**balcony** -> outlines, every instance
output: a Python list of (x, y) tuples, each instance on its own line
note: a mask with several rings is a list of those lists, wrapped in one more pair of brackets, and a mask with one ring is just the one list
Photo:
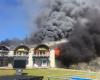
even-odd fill
[(13, 54), (15, 55), (13, 56), (29, 56), (28, 53), (18, 52)]
[(37, 53), (33, 54), (33, 57), (49, 57), (50, 56), (49, 53)]
[(0, 50), (0, 56), (8, 56), (8, 51), (6, 51)]

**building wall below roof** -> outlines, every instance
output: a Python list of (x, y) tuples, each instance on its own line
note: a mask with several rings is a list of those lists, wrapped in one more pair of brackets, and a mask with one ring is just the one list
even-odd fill
[[(29, 53), (27, 54), (29, 55), (14, 55), (14, 51), (9, 51), (8, 55), (4, 55), (11, 58), (13, 57), (13, 58), (17, 56), (28, 57), (27, 62), (28, 60), (28, 64), (25, 66), (28, 68), (38, 67), (36, 68), (40, 67), (55, 67), (55, 56), (54, 51), (55, 50), (51, 49), (49, 55), (34, 55), (34, 53), (33, 49), (30, 49)], [(39, 61), (40, 63), (41, 62), (40, 64), (37, 62), (37, 63), (38, 64), (34, 63), (34, 57), (36, 60), (36, 57)], [(8, 66), (3, 66), (6, 67), (10, 67), (11, 69), (12, 65), (12, 60), (9, 64), (8, 62)], [(42, 57), (42, 63), (41, 60)], [(47, 60), (47, 61), (45, 60), (46, 58)], [(44, 62), (46, 61), (46, 63)], [(41, 66), (40, 65), (41, 64)]]

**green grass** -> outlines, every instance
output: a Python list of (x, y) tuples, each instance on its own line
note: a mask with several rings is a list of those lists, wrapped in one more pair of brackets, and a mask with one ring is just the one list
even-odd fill
[[(95, 78), (97, 75), (98, 74), (93, 72), (90, 74), (93, 74), (91, 77), (89, 73), (91, 72), (81, 71), (77, 70), (63, 69), (55, 68), (51, 68), (49, 69), (27, 69), (23, 71), (26, 73), (28, 73), (28, 75), (37, 76), (44, 76), (44, 80), (47, 80), (47, 77), (52, 76), (52, 77), (56, 76), (60, 76), (63, 77), (61, 76), (65, 77), (75, 75), (79, 75), (83, 77)], [(14, 75), (15, 74), (15, 70), (11, 69), (1, 69), (0, 72), (0, 76), (7, 75)], [(53, 80), (53, 79), (52, 78), (52, 80)]]

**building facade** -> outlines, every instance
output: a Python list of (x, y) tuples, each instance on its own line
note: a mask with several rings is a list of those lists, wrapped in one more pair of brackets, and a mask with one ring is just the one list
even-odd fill
[(50, 67), (55, 67), (55, 55), (54, 50), (49, 48), (47, 45), (41, 44), (40, 45), (30, 48), (25, 45), (21, 45), (17, 46), (14, 50), (12, 50), (5, 46), (0, 46), (0, 67), (7, 67), (11, 68), (13, 66), (13, 62), (14, 58), (20, 57), (21, 58), (25, 58), (27, 62), (27, 63), (26, 67), (29, 68), (34, 68), (32, 67), (40, 68), (44, 67), (42, 68), (47, 67), (45, 68)]
[[(38, 68), (53, 68), (57, 66), (56, 64), (57, 64), (56, 56), (57, 56), (60, 54), (58, 53), (59, 51), (55, 51), (55, 47), (56, 49), (57, 50), (58, 50), (57, 47), (59, 44), (67, 42), (65, 41), (67, 40), (63, 40), (61, 41), (56, 42), (44, 43), (46, 44), (32, 45), (30, 48), (30, 45), (26, 46), (28, 45), (24, 45), (22, 44), (17, 46), (12, 49), (8, 47), (0, 45), (0, 67), (14, 68), (11, 66), (13, 66), (13, 62), (15, 58), (19, 58), (22, 59), (24, 58), (27, 62), (26, 67), (29, 68), (35, 68), (33, 67)], [(54, 53), (57, 52), (58, 54)]]

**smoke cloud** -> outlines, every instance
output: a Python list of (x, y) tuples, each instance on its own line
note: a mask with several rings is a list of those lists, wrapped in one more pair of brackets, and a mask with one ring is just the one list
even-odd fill
[(37, 41), (41, 42), (46, 41), (55, 41), (60, 40), (64, 38), (65, 38), (69, 40), (69, 42), (60, 46), (61, 50), (61, 55), (59, 59), (61, 60), (63, 64), (69, 67), (72, 64), (82, 62), (88, 62), (100, 55), (100, 21), (99, 23), (100, 19), (100, 5), (99, 7), (100, 2), (99, 0), (95, 0), (95, 3), (94, 0), (49, 0), (47, 7), (47, 8), (42, 14), (38, 16), (37, 21), (38, 32), (35, 33), (35, 34)]
[(22, 8), (24, 9), (27, 19), (26, 25), (28, 28), (26, 29), (29, 29), (29, 33), (28, 34), (30, 35), (32, 31), (33, 33), (37, 31), (37, 29), (35, 21), (38, 15), (40, 14), (44, 7), (43, 5), (44, 5), (45, 0), (20, 0), (22, 1), (18, 1), (22, 3)]
[(62, 53), (60, 57), (60, 59), (62, 62), (64, 64), (69, 67), (72, 63), (73, 64), (81, 62), (89, 62), (97, 57), (99, 57), (100, 55), (100, 50), (99, 52), (100, 48), (100, 19), (99, 15), (100, 17), (100, 12), (98, 8), (94, 8), (96, 9), (90, 9), (86, 12), (85, 13), (84, 18), (80, 17), (82, 18), (78, 18), (78, 20), (74, 27), (71, 35), (67, 38), (69, 41), (69, 43), (63, 44), (62, 45), (60, 48), (61, 48), (61, 53)]
[[(97, 9), (98, 12), (99, 8), (99, 4), (100, 2), (97, 0), (98, 1), (96, 5), (93, 0), (92, 1), (88, 0), (87, 1), (83, 0), (49, 0), (46, 6), (45, 11), (42, 12), (42, 14), (38, 16), (36, 23), (37, 23), (38, 31), (35, 33), (37, 34), (37, 38), (36, 39), (40, 41), (54, 41), (59, 40), (64, 38), (68, 38), (69, 35), (73, 29), (76, 23), (79, 22), (81, 26), (82, 24), (83, 26), (88, 22), (89, 22), (88, 16), (92, 16), (91, 15), (87, 15), (87, 14), (93, 12), (93, 14), (96, 14), (94, 13)], [(86, 14), (87, 16), (86, 18)], [(40, 37), (41, 35), (41, 39)]]

